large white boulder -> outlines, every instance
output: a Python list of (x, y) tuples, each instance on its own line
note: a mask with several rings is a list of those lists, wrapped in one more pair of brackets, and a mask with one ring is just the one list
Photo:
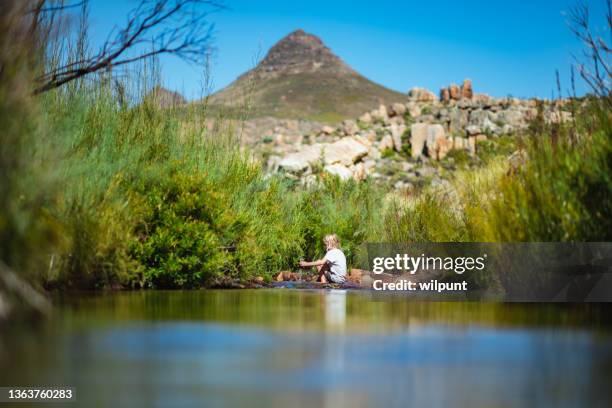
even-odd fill
[(351, 137), (345, 137), (333, 143), (325, 145), (323, 151), (325, 164), (334, 164), (338, 163), (343, 165), (348, 166), (356, 162), (360, 159), (368, 154), (368, 147), (361, 142), (357, 138)]
[(374, 110), (370, 113), (372, 118), (376, 121), (382, 122), (386, 122), (389, 118), (388, 113), (386, 106), (381, 104), (378, 109)]
[(406, 106), (402, 103), (393, 103), (388, 110), (390, 115), (393, 116), (403, 116), (406, 111)]
[(322, 152), (323, 146), (322, 144), (316, 144), (305, 146), (299, 151), (288, 155), (282, 159), (278, 165), (279, 170), (282, 170), (290, 173), (299, 174), (305, 171), (314, 163), (320, 160)]
[(383, 137), (380, 142), (378, 147), (380, 151), (384, 151), (389, 149), (393, 149), (394, 145), (393, 137), (388, 134), (384, 136)]
[(359, 126), (352, 120), (345, 120), (342, 124), (342, 128), (345, 135), (352, 136), (359, 132)]
[(390, 127), (391, 134), (393, 141), (393, 145), (396, 151), (400, 152), (402, 148), (402, 136), (406, 130), (406, 126), (402, 124), (392, 124)]
[(330, 164), (332, 165), (327, 165), (324, 167), (324, 171), (332, 175), (337, 176), (341, 179), (344, 180), (348, 180), (352, 178), (353, 177), (353, 173), (348, 168), (343, 165), (339, 164)]
[(446, 135), (445, 130), (443, 126), (439, 124), (428, 125), (427, 134), (427, 139), (426, 144), (427, 146), (428, 156), (437, 160), (444, 158), (448, 152), (452, 147), (452, 141), (446, 139)]
[(372, 117), (370, 113), (368, 112), (366, 112), (358, 118), (359, 122), (363, 123), (364, 124), (370, 124), (372, 121)]
[(412, 158), (416, 158), (421, 157), (424, 149), (428, 134), (428, 124), (424, 123), (416, 123), (411, 126), (411, 134), (410, 138), (411, 148), (411, 154)]

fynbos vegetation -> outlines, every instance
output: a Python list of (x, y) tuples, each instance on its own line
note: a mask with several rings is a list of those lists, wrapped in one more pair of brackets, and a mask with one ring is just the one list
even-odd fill
[[(481, 159), (458, 150), (449, 155), (454, 164), (444, 181), (405, 193), (374, 182), (368, 177), (358, 183), (312, 168), (318, 182), (303, 185), (282, 174), (267, 174), (249, 151), (240, 148), (240, 124), (215, 115), (213, 122), (205, 104), (158, 104), (152, 96), (158, 88), (155, 59), (146, 51), (112, 60), (113, 50), (123, 50), (121, 36), (100, 54), (87, 51), (86, 12), (77, 33), (77, 49), (61, 46), (52, 53), (39, 40), (51, 41), (56, 29), (39, 17), (50, 11), (50, 4), (32, 10), (32, 2), (4, 1), (0, 6), (0, 128), (0, 261), (37, 286), (68, 288), (187, 288), (237, 284), (260, 276), (267, 280), (280, 270), (293, 268), (301, 257), (311, 258), (322, 251), (321, 237), (330, 232), (338, 233), (350, 263), (356, 262), (361, 244), (367, 241), (594, 241), (611, 239), (612, 223), (612, 134), (609, 91), (589, 76), (596, 95), (553, 102), (548, 107), (571, 108), (571, 119), (550, 122), (536, 115), (528, 128), (510, 136), (513, 140), (491, 137), (478, 150)], [(207, 32), (173, 46), (157, 47), (189, 57), (209, 39)], [(414, 154), (404, 127), (401, 133), (405, 147), (394, 150), (391, 142), (388, 155), (403, 161)], [(145, 2), (135, 26), (150, 13), (160, 13), (154, 5), (188, 4), (189, 2)], [(140, 59), (135, 73), (117, 76), (110, 68)], [(595, 40), (591, 45), (603, 53), (609, 53), (606, 45)], [(582, 67), (580, 73), (600, 72)], [(459, 165), (478, 161), (478, 166)]]

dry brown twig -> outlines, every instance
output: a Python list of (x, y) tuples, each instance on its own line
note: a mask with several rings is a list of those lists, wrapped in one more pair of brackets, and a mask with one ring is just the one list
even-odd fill
[[(605, 100), (612, 106), (612, 66), (610, 58), (612, 50), (604, 38), (595, 34), (591, 25), (589, 9), (585, 3), (581, 3), (570, 10), (568, 24), (570, 29), (578, 39), (582, 41), (586, 47), (583, 52), (582, 59), (575, 55), (573, 56), (578, 70), (581, 76), (589, 86), (596, 96), (600, 97)], [(608, 33), (612, 36), (612, 0), (606, 0), (606, 20)]]
[[(37, 94), (57, 88), (69, 82), (101, 70), (106, 70), (162, 54), (171, 54), (194, 64), (203, 63), (209, 50), (215, 26), (206, 20), (210, 14), (225, 8), (221, 1), (211, 0), (141, 0), (137, 7), (129, 13), (125, 26), (113, 29), (97, 52), (50, 69), (36, 78), (37, 84), (33, 92)], [(36, 0), (34, 7), (30, 11), (32, 18), (32, 27), (36, 30), (43, 31), (43, 36), (48, 34), (52, 25), (61, 21), (60, 16), (70, 8), (80, 6), (85, 7), (87, 2), (49, 4), (52, 0)]]

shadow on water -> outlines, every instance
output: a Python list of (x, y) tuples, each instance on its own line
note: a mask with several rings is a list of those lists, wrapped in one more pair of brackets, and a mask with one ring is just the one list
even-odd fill
[(58, 309), (49, 323), (36, 329), (18, 328), (2, 333), (0, 348), (0, 385), (63, 385), (76, 387), (78, 406), (291, 406), (359, 407), (364, 406), (492, 407), (541, 407), (610, 406), (609, 386), (612, 382), (612, 325), (608, 306), (601, 304), (528, 304), (413, 302), (394, 296), (375, 298), (368, 292), (283, 290), (266, 290), (142, 292), (66, 295), (57, 299)]

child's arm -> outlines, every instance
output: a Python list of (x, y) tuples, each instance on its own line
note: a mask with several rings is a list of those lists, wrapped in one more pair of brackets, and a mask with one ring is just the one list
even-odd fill
[(322, 259), (318, 260), (310, 262), (304, 261), (300, 261), (300, 262), (299, 266), (303, 268), (313, 267), (316, 266), (320, 266), (324, 265), (327, 261), (325, 259)]

